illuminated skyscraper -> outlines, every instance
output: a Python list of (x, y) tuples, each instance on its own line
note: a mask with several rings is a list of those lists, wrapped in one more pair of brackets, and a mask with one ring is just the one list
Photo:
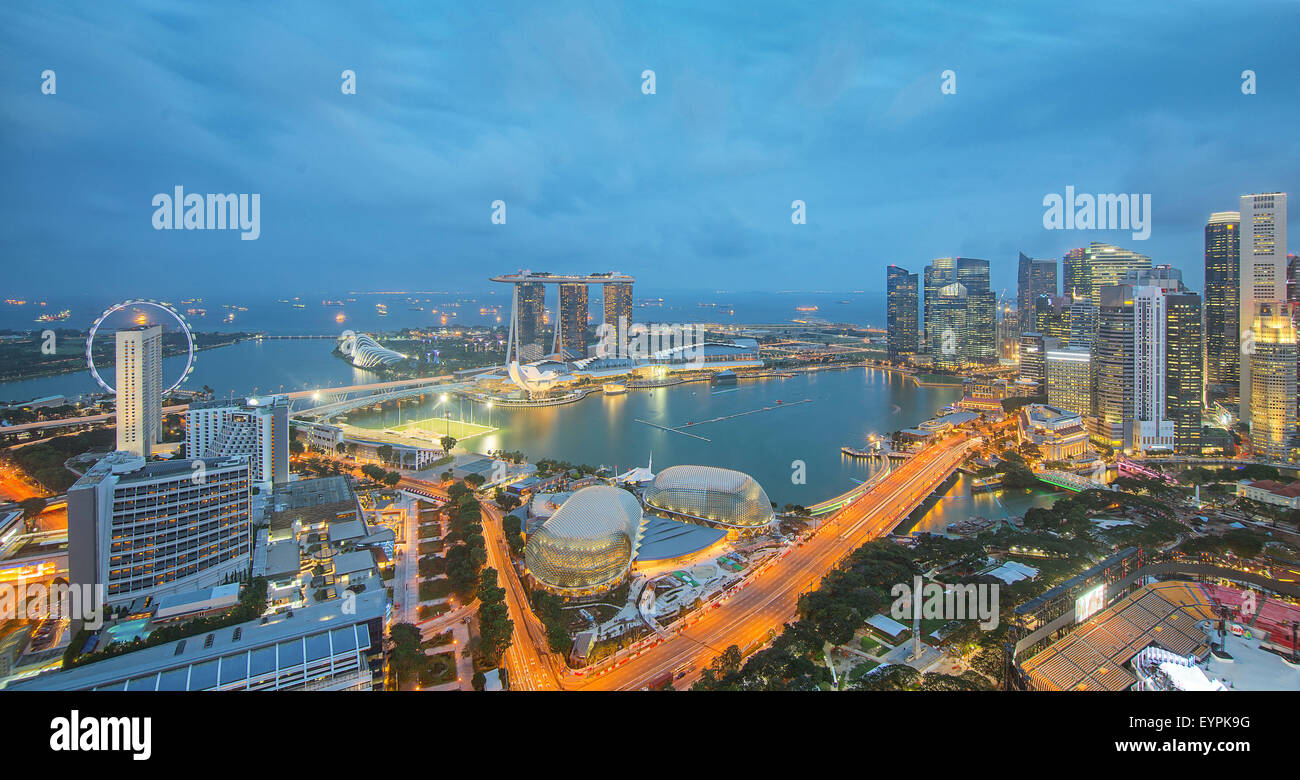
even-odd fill
[(1192, 292), (1177, 292), (1166, 295), (1165, 415), (1175, 423), (1175, 453), (1195, 456), (1202, 454), (1202, 386), (1203, 344), (1201, 322), (1201, 297)]
[[(1252, 317), (1259, 311), (1258, 304), (1284, 302), (1287, 296), (1286, 277), (1287, 210), (1285, 193), (1266, 193), (1240, 196), (1241, 236), (1239, 247), (1240, 329), (1243, 339), (1254, 332)], [(1243, 423), (1250, 424), (1253, 407), (1250, 396), (1253, 386), (1250, 375), (1252, 361), (1243, 359), (1240, 364), (1239, 381), (1239, 416)]]
[(1069, 331), (1068, 342), (1071, 347), (1087, 349), (1091, 349), (1097, 333), (1098, 309), (1090, 300), (1081, 298), (1071, 301), (1069, 308)]
[(626, 328), (631, 324), (632, 318), (633, 292), (631, 283), (607, 283), (602, 285), (603, 297), (603, 323), (617, 329), (618, 327)]
[(1084, 417), (1092, 416), (1092, 386), (1091, 355), (1087, 348), (1069, 348), (1048, 350), (1045, 355), (1046, 392), (1049, 405), (1069, 411)]
[(1018, 261), (1017, 296), (1017, 309), (1022, 330), (1034, 330), (1033, 317), (1034, 302), (1042, 295), (1053, 297), (1057, 296), (1057, 261), (1053, 259), (1033, 259), (1021, 252)]
[(996, 311), (996, 295), (991, 289), (989, 264), (988, 260), (969, 258), (957, 258), (956, 281), (966, 289), (967, 309), (966, 317), (968, 332), (965, 336), (965, 355), (968, 362), (979, 364), (989, 364), (997, 362)]
[(1243, 361), (1243, 374), (1249, 363), (1251, 410), (1251, 442), (1256, 457), (1273, 460), (1289, 460), (1295, 437), (1297, 418), (1295, 398), (1297, 393), (1296, 370), (1297, 358), (1297, 343), (1290, 305), (1284, 302), (1258, 303), (1252, 318), (1252, 337), (1248, 353)]
[(1238, 391), (1240, 354), (1239, 341), (1239, 313), (1240, 309), (1239, 264), (1240, 212), (1218, 212), (1212, 214), (1205, 228), (1205, 300), (1204, 304), (1205, 350), (1205, 383), (1215, 396), (1236, 396)]
[(960, 283), (954, 282), (939, 289), (931, 308), (935, 334), (930, 351), (935, 369), (958, 371), (964, 368), (969, 359), (971, 332), (969, 317), (969, 304), (966, 288)]
[(545, 323), (544, 319), (545, 301), (545, 284), (538, 282), (517, 283), (518, 329), (517, 338), (522, 359), (529, 361), (539, 359), (545, 352)]
[(1063, 258), (1062, 262), (1063, 270), (1063, 279), (1062, 292), (1077, 298), (1091, 299), (1091, 288), (1084, 264), (1084, 260), (1087, 250), (1083, 248), (1077, 248), (1068, 251)]
[(895, 265), (890, 265), (887, 269), (887, 351), (890, 361), (896, 361), (906, 356), (915, 355), (919, 350), (919, 304), (918, 275)]
[(161, 443), (162, 397), (162, 326), (155, 325), (116, 331), (116, 449), (148, 458), (153, 445)]
[(1101, 306), (1101, 288), (1110, 285), (1118, 285), (1123, 283), (1130, 270), (1151, 268), (1150, 257), (1116, 246), (1093, 241), (1085, 252), (1081, 262), (1088, 281), (1089, 297), (1095, 305)]
[(1131, 288), (1125, 285), (1110, 285), (1101, 289), (1097, 335), (1093, 352), (1093, 363), (1095, 375), (1094, 407), (1096, 416), (1093, 433), (1106, 441), (1109, 446), (1118, 450), (1125, 446), (1130, 421), (1134, 419), (1134, 394), (1132, 390), (1135, 380), (1133, 297)]
[(936, 258), (924, 271), (923, 285), (924, 345), (925, 351), (932, 352), (938, 350), (938, 335), (934, 307), (938, 299), (940, 289), (956, 281), (956, 257)]
[(586, 356), (587, 335), (586, 335), (589, 306), (588, 295), (588, 285), (584, 283), (561, 283), (559, 288), (559, 347), (569, 358), (581, 358)]

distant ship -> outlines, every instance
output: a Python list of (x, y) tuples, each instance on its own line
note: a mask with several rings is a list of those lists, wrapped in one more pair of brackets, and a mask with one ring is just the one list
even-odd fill
[(795, 311), (804, 312), (815, 312), (819, 310), (819, 306), (813, 305), (811, 306), (797, 306)]
[(70, 311), (66, 309), (56, 314), (42, 314), (35, 319), (35, 322), (40, 323), (44, 323), (62, 321), (69, 319), (71, 315)]
[(387, 316), (388, 312), (387, 305), (380, 303), (375, 305), (378, 316)]

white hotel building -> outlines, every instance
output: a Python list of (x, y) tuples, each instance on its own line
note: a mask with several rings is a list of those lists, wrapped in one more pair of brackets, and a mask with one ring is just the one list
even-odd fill
[(147, 463), (142, 457), (121, 451), (108, 454), (87, 471), (68, 491), (68, 566), (70, 583), (103, 585), (106, 604), (128, 603), (140, 597), (195, 590), (222, 583), (229, 575), (243, 572), (251, 562), (250, 492), (247, 461), (243, 456), (212, 461), (180, 459)]
[(287, 396), (276, 395), (263, 397), (213, 400), (191, 404), (186, 413), (186, 456), (190, 458), (220, 458), (240, 455), (248, 458), (251, 483), (264, 492), (269, 492), (276, 486), (286, 484), (289, 472), (289, 402)]
[(161, 443), (162, 399), (162, 327), (156, 325), (116, 331), (116, 449), (146, 457), (150, 456), (153, 445)]

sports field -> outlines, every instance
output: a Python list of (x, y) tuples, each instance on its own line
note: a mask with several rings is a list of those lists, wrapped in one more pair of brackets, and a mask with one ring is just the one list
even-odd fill
[(446, 435), (451, 435), (459, 442), (497, 429), (485, 425), (456, 420), (436, 417), (426, 419), (403, 423), (391, 428), (402, 433), (423, 438), (428, 437), (435, 441)]

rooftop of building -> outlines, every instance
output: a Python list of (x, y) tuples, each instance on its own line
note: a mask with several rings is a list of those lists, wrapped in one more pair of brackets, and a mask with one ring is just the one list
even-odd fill
[(68, 670), (50, 673), (10, 685), (8, 690), (64, 690), (83, 689), (116, 682), (140, 674), (152, 674), (161, 669), (200, 662), (243, 650), (247, 650), (383, 616), (387, 596), (382, 589), (362, 591), (354, 600), (336, 599), (192, 636), (179, 640), (91, 663)]
[[(195, 459), (174, 459), (159, 461), (146, 461), (143, 457), (119, 450), (109, 453), (101, 458), (74, 483), (73, 489), (93, 485), (112, 475), (118, 476), (118, 484), (128, 484), (179, 475), (191, 475), (196, 472), (193, 466)], [(209, 471), (247, 463), (243, 456), (232, 456), (217, 460), (207, 459), (202, 461), (204, 468)]]
[(1300, 496), (1300, 479), (1289, 483), (1283, 483), (1272, 480), (1261, 480), (1252, 482), (1243, 480), (1242, 483), (1251, 488), (1265, 490), (1275, 495), (1292, 498)]

